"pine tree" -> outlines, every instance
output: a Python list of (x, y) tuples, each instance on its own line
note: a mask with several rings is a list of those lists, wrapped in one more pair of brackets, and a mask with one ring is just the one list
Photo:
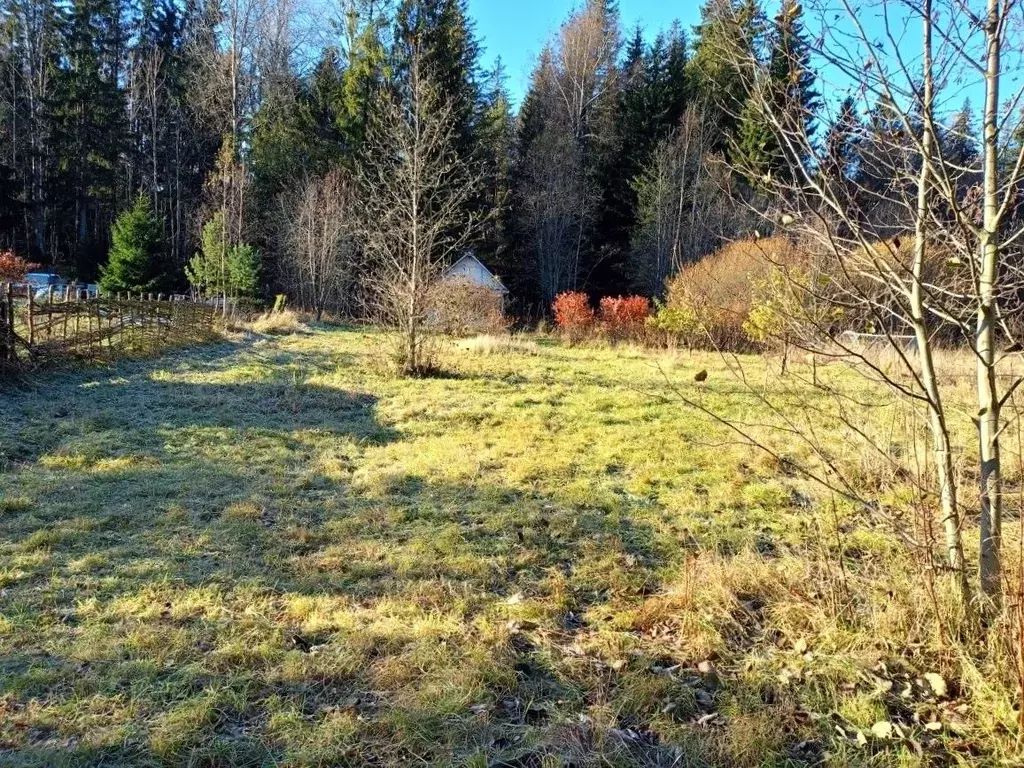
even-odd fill
[(342, 113), (344, 72), (340, 63), (340, 53), (335, 47), (329, 47), (323, 52), (310, 80), (307, 90), (308, 111), (317, 135), (317, 142), (327, 162), (338, 162), (344, 159), (348, 150), (341, 128), (340, 119)]
[(100, 284), (105, 293), (114, 293), (123, 291), (142, 292), (153, 290), (161, 281), (159, 256), (163, 245), (161, 224), (154, 214), (150, 197), (140, 194), (131, 208), (118, 216), (113, 225), (111, 235), (112, 243), (108, 262), (101, 270)]
[(194, 290), (208, 297), (249, 298), (257, 296), (259, 291), (260, 257), (258, 249), (248, 243), (230, 243), (225, 224), (225, 216), (218, 210), (203, 226), (200, 249), (193, 255), (185, 269), (186, 279)]

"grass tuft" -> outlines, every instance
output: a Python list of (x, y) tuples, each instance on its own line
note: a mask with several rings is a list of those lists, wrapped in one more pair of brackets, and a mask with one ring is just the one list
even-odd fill
[(284, 310), (267, 312), (259, 316), (247, 324), (248, 329), (258, 334), (279, 335), (285, 335), (299, 333), (305, 330), (305, 326), (297, 313), (291, 310)]

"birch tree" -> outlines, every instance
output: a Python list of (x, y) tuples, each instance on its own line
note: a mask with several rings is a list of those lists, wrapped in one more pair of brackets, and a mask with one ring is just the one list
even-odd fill
[(357, 209), (358, 200), (354, 186), (341, 170), (333, 170), (324, 176), (307, 180), (296, 193), (282, 195), (282, 244), (279, 259), (282, 283), (291, 291), (297, 304), (314, 312), (318, 321), (327, 309), (334, 308), (353, 315), (358, 311), (359, 281), (362, 276)]
[(650, 163), (633, 182), (638, 198), (639, 225), (635, 231), (632, 246), (631, 263), (636, 288), (646, 293), (656, 295), (664, 290), (666, 280), (688, 264), (711, 252), (726, 238), (738, 236), (749, 221), (744, 210), (733, 203), (729, 194), (732, 182), (723, 169), (721, 156), (714, 151), (715, 132), (706, 112), (697, 105), (689, 105), (673, 133), (657, 145)]

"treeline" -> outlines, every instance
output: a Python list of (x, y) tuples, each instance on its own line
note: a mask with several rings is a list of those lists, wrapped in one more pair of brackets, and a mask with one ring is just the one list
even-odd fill
[[(850, 176), (872, 174), (871, 164), (857, 160), (860, 143), (893, 139), (882, 104), (865, 126), (851, 108), (823, 128), (817, 125), (818, 93), (807, 63), (799, 3), (788, 2), (770, 19), (754, 0), (707, 0), (692, 34), (678, 24), (652, 34), (623, 29), (613, 0), (591, 0), (571, 14), (540, 53), (519, 113), (513, 111), (500, 63), (487, 71), (464, 0), (346, 0), (340, 7), (305, 9), (288, 0), (0, 0), (0, 247), (85, 280), (96, 279), (111, 255), (112, 227), (122, 213), (142, 229), (148, 261), (137, 278), (151, 284), (237, 294), (285, 291), (307, 306), (354, 313), (360, 305), (359, 265), (364, 257), (355, 226), (318, 245), (339, 251), (326, 271), (309, 250), (309, 226), (326, 212), (338, 218), (359, 206), (356, 180), (366, 175), (368, 133), (384, 107), (408, 93), (414, 59), (443, 99), (452, 131), (451, 150), (472, 174), (472, 192), (461, 202), (472, 232), (466, 243), (511, 286), (518, 315), (545, 312), (559, 291), (660, 294), (667, 278), (728, 240), (754, 229), (750, 205), (760, 174), (784, 173), (779, 150), (735, 63), (751, 50), (769, 69)], [(305, 184), (309, 179), (329, 179), (330, 196)]]

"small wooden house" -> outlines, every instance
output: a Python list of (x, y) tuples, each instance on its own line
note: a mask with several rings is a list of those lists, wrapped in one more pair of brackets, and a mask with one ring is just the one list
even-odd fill
[(500, 279), (489, 270), (472, 252), (468, 252), (445, 270), (441, 278), (441, 282), (464, 282), (496, 292), (501, 297), (502, 305), (509, 292)]
[(493, 332), (507, 328), (504, 312), (508, 288), (470, 251), (462, 256), (444, 271), (431, 291), (430, 308), (427, 319), (429, 324), (447, 333), (458, 334)]

